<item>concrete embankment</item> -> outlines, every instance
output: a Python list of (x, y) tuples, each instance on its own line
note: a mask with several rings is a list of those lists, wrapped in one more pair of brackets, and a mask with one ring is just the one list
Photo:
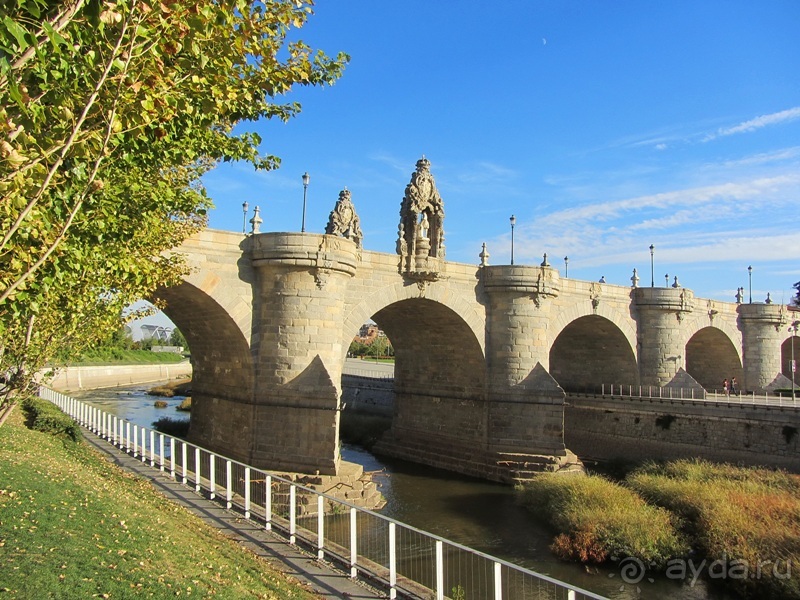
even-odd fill
[(77, 367), (64, 367), (57, 369), (56, 374), (52, 379), (45, 378), (41, 380), (52, 388), (65, 393), (75, 391), (111, 387), (116, 387), (169, 380), (186, 377), (191, 377), (192, 371), (191, 363), (187, 360), (179, 363), (150, 364), (140, 365), (83, 366)]

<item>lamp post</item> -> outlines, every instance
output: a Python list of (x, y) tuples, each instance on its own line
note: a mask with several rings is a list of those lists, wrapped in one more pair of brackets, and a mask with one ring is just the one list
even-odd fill
[(242, 233), (246, 235), (246, 218), (249, 206), (247, 201), (246, 201), (242, 203), (243, 215), (243, 226)]
[(753, 270), (752, 266), (748, 266), (749, 286), (749, 303), (752, 304), (752, 270)]
[(302, 217), (301, 232), (304, 233), (305, 231), (305, 218), (306, 208), (307, 190), (310, 178), (308, 172), (305, 172), (302, 177), (303, 185), (304, 189), (303, 198), (303, 208)]
[(798, 329), (798, 325), (800, 325), (800, 321), (794, 321), (789, 329), (792, 333), (791, 343), (791, 365), (790, 365), (792, 376), (791, 375), (792, 385), (792, 400), (795, 401), (795, 377), (796, 367), (794, 351), (794, 340), (796, 336)]
[(669, 287), (669, 275), (667, 274), (665, 274), (665, 287)]
[(565, 278), (568, 278), (568, 263), (569, 261), (568, 256), (566, 256), (564, 257), (565, 267)]
[(655, 247), (652, 243), (649, 248), (651, 257), (651, 288), (654, 287), (654, 249)]
[(514, 265), (514, 230), (516, 222), (516, 217), (512, 214), (510, 218), (511, 234), (511, 265)]

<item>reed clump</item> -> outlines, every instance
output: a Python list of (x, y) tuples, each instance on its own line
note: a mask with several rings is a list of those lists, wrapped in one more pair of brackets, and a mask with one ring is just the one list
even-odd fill
[(521, 502), (543, 517), (558, 533), (550, 549), (560, 558), (596, 564), (600, 564), (612, 559), (634, 557), (657, 568), (663, 568), (670, 558), (687, 555), (690, 546), (679, 530), (678, 520), (667, 510), (649, 504), (634, 491), (600, 476), (567, 476), (555, 474), (545, 474), (528, 483), (520, 492)]
[(653, 504), (667, 509), (682, 518), (685, 528), (699, 554), (711, 561), (720, 561), (721, 568), (726, 568), (728, 576), (723, 580), (744, 597), (773, 598), (800, 598), (800, 476), (772, 470), (711, 463), (698, 460), (681, 460), (663, 464), (648, 464), (631, 473), (625, 483)]

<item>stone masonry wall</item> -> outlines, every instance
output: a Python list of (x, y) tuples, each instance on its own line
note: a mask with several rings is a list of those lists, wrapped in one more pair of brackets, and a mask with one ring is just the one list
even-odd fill
[(662, 399), (658, 400), (580, 398), (570, 396), (565, 411), (565, 444), (583, 460), (605, 460), (618, 459), (639, 461), (645, 459), (670, 459), (698, 457), (716, 461), (773, 466), (800, 473), (800, 411), (792, 408), (705, 401), (701, 402)]

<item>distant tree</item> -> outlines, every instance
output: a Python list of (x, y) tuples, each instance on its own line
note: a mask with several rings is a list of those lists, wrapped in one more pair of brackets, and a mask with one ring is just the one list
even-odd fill
[(176, 346), (186, 348), (188, 345), (186, 340), (184, 336), (180, 330), (177, 327), (172, 330), (172, 332), (170, 336), (169, 343), (172, 346)]
[[(298, 103), (275, 101), (297, 85), (332, 84), (341, 74), (348, 57), (329, 58), (300, 42), (286, 42), (290, 29), (302, 27), (312, 12), (311, 0), (220, 0), (215, 2), (130, 0), (103, 2), (95, 0), (30, 0), (4, 3), (0, 20), (0, 337), (0, 372), (14, 373), (11, 392), (31, 382), (31, 374), (59, 350), (77, 355), (118, 328), (123, 308), (162, 285), (176, 284), (187, 270), (183, 259), (166, 253), (204, 225), (210, 204), (199, 178), (219, 161), (245, 160), (258, 169), (276, 169), (279, 158), (259, 155), (260, 138), (254, 133), (232, 133), (237, 124), (262, 118), (288, 120), (300, 111)], [(132, 321), (147, 312), (125, 314)]]
[(794, 289), (795, 287), (796, 292), (795, 296), (791, 299), (791, 304), (795, 305), (796, 306), (800, 306), (800, 282), (793, 284)]

